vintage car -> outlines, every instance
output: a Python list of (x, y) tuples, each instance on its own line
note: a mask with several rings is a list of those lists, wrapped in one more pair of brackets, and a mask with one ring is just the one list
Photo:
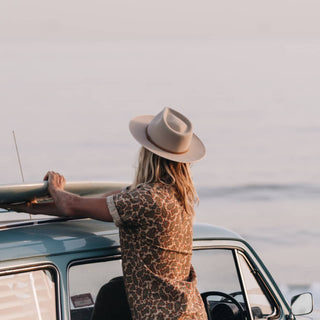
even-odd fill
[[(2, 226), (0, 233), (0, 314), (2, 320), (68, 319), (75, 320), (90, 319), (98, 291), (109, 280), (122, 274), (118, 231), (114, 224), (85, 219), (72, 220), (56, 219), (29, 221)], [(293, 297), (291, 308), (287, 303), (265, 266), (247, 242), (234, 232), (213, 226), (196, 224), (194, 228), (193, 263), (198, 275), (198, 287), (206, 304), (208, 314), (210, 320), (239, 319), (295, 319), (295, 315), (306, 314), (312, 312), (312, 296), (308, 293)]]
[[(37, 220), (7, 221), (0, 226), (0, 320), (89, 320), (100, 288), (111, 279), (122, 275), (121, 258), (118, 229), (113, 223), (103, 222), (87, 219), (38, 218)], [(313, 308), (313, 298), (309, 292), (293, 297), (289, 306), (270, 274), (258, 256), (248, 243), (236, 233), (219, 227), (202, 224), (195, 224), (193, 238), (193, 264), (198, 276), (198, 287), (206, 306), (209, 320), (228, 320), (279, 319), (293, 320), (297, 316), (311, 313)]]

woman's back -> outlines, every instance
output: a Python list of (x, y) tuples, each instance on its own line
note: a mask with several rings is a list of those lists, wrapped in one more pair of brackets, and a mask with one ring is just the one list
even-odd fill
[(123, 271), (129, 302), (134, 319), (206, 319), (206, 317), (201, 298), (196, 287), (196, 276), (191, 265), (192, 245), (192, 224), (193, 216), (186, 212), (183, 206), (178, 200), (174, 187), (160, 183), (142, 184), (128, 192), (124, 192), (113, 196), (114, 205), (117, 210), (120, 233), (123, 262)]

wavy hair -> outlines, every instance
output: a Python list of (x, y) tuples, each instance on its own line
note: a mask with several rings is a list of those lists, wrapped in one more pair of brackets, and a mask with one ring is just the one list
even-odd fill
[(194, 186), (189, 163), (182, 163), (169, 160), (161, 157), (143, 147), (141, 147), (138, 160), (138, 165), (134, 182), (131, 188), (133, 188), (142, 183), (160, 183), (173, 186), (177, 194), (178, 199), (184, 207), (188, 214), (194, 214), (194, 205), (199, 203), (199, 199)]

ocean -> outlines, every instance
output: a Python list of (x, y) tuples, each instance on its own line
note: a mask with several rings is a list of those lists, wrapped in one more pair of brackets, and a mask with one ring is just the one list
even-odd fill
[(129, 134), (128, 121), (138, 114), (157, 114), (165, 105), (177, 109), (192, 120), (196, 134), (203, 140), (207, 148), (207, 157), (192, 167), (195, 182), (201, 202), (196, 210), (196, 222), (215, 224), (232, 229), (248, 240), (257, 251), (288, 298), (298, 291), (311, 291), (315, 299), (314, 319), (320, 319), (320, 251), (320, 173), (319, 169), (320, 153), (320, 97), (318, 85), (320, 80), (320, 38), (315, 36), (249, 36), (235, 37), (230, 35), (225, 37), (214, 36), (113, 39), (106, 41), (75, 39), (71, 41), (52, 40), (30, 41), (2, 41), (0, 52), (0, 103), (1, 113), (0, 170), (1, 184), (20, 183), (21, 179), (12, 133), (15, 129), (25, 182), (41, 181), (47, 170), (59, 171), (69, 180), (93, 180), (132, 181), (139, 147)]

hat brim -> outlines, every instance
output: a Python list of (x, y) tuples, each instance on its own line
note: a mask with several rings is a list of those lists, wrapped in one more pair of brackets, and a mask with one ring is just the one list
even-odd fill
[(144, 147), (150, 151), (162, 157), (176, 162), (191, 163), (201, 160), (205, 156), (206, 152), (205, 146), (199, 138), (194, 134), (193, 134), (189, 150), (187, 152), (180, 154), (172, 153), (164, 150), (155, 145), (149, 141), (146, 135), (146, 130), (148, 125), (152, 120), (155, 116), (147, 115), (138, 116), (131, 120), (129, 124), (129, 129), (134, 138)]

